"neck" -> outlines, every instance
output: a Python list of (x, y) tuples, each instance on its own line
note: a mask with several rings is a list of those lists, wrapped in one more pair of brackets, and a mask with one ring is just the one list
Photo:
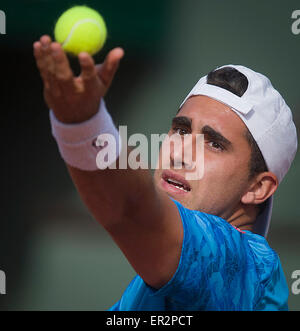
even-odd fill
[(240, 230), (244, 230), (253, 231), (255, 221), (256, 221), (257, 216), (258, 212), (258, 208), (256, 206), (252, 205), (241, 205), (243, 206), (239, 206), (237, 210), (227, 219), (228, 223), (240, 229)]

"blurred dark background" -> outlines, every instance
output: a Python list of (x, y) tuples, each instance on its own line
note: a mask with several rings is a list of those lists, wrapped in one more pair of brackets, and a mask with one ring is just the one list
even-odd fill
[[(7, 295), (0, 295), (0, 310), (105, 310), (117, 301), (135, 273), (114, 243), (88, 213), (77, 195), (51, 134), (48, 118), (48, 110), (43, 100), (42, 84), (32, 54), (32, 43), (44, 34), (53, 35), (55, 21), (63, 11), (76, 4), (85, 4), (98, 10), (105, 18), (109, 33), (105, 47), (94, 59), (100, 63), (109, 49), (116, 46), (123, 46), (126, 54), (112, 88), (105, 100), (117, 125), (128, 125), (129, 134), (138, 132), (146, 134), (167, 132), (171, 120), (181, 102), (199, 78), (217, 66), (228, 64), (242, 64), (267, 75), (292, 108), (297, 128), (300, 124), (299, 62), (300, 35), (294, 35), (291, 30), (293, 10), (300, 9), (300, 2), (293, 0), (286, 2), (274, 1), (162, 0), (143, 1), (127, 0), (78, 1), (56, 0), (25, 0), (21, 1), (1, 1), (0, 8), (6, 14), (6, 35), (0, 34), (0, 68), (2, 159), (2, 191), (0, 245), (0, 269), (6, 273), (7, 283)], [(292, 168), (277, 193), (269, 239), (270, 245), (279, 253), (289, 286), (292, 284), (291, 273), (300, 269), (300, 208), (298, 188), (300, 181), (300, 161), (298, 153)], [(300, 310), (300, 297), (290, 293), (290, 310)], [(78, 73), (77, 59), (71, 59), (73, 70)]]

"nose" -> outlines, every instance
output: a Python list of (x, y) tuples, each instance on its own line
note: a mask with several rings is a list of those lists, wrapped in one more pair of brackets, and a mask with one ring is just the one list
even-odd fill
[(179, 140), (177, 134), (177, 138), (172, 141), (171, 140), (170, 153), (170, 164), (172, 168), (177, 169), (181, 169), (190, 170), (194, 167), (193, 156), (193, 151), (195, 150), (194, 146), (195, 142), (195, 139), (190, 135), (183, 136), (179, 136)]

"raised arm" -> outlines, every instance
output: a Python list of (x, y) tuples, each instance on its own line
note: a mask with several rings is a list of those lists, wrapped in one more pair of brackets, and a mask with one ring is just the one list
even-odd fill
[[(183, 237), (183, 230), (179, 213), (175, 205), (166, 194), (156, 189), (149, 170), (111, 169), (92, 171), (83, 171), (67, 165), (71, 177), (82, 199), (98, 222), (107, 230), (138, 274), (152, 287), (159, 288), (168, 282), (174, 274), (179, 262)], [(108, 91), (124, 53), (121, 48), (116, 48), (109, 52), (103, 64), (96, 67), (93, 60), (87, 53), (82, 53), (78, 56), (81, 69), (81, 73), (79, 77), (74, 76), (66, 56), (59, 44), (51, 41), (50, 36), (43, 36), (38, 42), (34, 43), (34, 53), (39, 70), (44, 83), (44, 96), (47, 104), (52, 110), (59, 121), (67, 124), (84, 122), (97, 113), (100, 101)]]

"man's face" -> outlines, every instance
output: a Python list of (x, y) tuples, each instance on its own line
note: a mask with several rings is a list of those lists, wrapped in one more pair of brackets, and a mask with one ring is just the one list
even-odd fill
[[(248, 174), (249, 176), (249, 163), (251, 150), (245, 136), (246, 126), (236, 113), (227, 106), (217, 101), (205, 96), (193, 96), (187, 100), (173, 121), (169, 135), (178, 134), (192, 134), (193, 138), (193, 152), (195, 149), (195, 140), (196, 134), (204, 134), (204, 176), (199, 180), (191, 180), (183, 181), (184, 187), (178, 185), (181, 181), (178, 175), (185, 179), (187, 174), (190, 170), (183, 160), (182, 169), (175, 169), (174, 165), (181, 161), (176, 160), (179, 154), (174, 152), (172, 145), (170, 151), (170, 170), (164, 170), (162, 166), (162, 148), (159, 157), (160, 166), (156, 171), (154, 176), (157, 187), (182, 204), (189, 209), (197, 210), (222, 217), (226, 220), (239, 207), (241, 198), (247, 191), (249, 187)], [(173, 181), (176, 180), (177, 186)]]

